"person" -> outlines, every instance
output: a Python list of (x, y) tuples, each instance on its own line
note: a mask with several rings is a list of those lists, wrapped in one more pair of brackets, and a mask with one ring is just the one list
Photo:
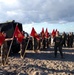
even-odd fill
[(26, 43), (25, 32), (26, 31), (22, 31), (22, 33), (24, 37), (24, 38), (22, 42), (21, 44), (20, 42), (20, 49), (21, 53), (20, 51), (20, 56), (22, 59), (25, 51), (27, 41)]
[(45, 36), (42, 40), (44, 41), (42, 41), (43, 49), (45, 49), (46, 45), (46, 41)]
[(69, 32), (67, 35), (67, 47), (69, 47)]
[[(7, 41), (4, 41), (4, 42), (1, 47), (1, 53), (2, 61), (2, 65), (3, 65), (7, 64), (5, 63), (6, 61), (8, 48), (7, 47)], [(2, 32), (2, 33), (6, 38), (6, 33)]]
[(41, 39), (37, 41), (38, 44), (37, 49), (39, 49), (40, 51), (41, 47), (41, 40), (42, 42), (41, 37), (39, 33), (39, 38)]
[(51, 48), (49, 47), (50, 39), (50, 35), (48, 33), (48, 37), (45, 37), (46, 41), (46, 48)]
[(10, 40), (13, 40), (13, 38), (7, 38), (7, 36), (5, 32), (3, 30), (2, 33), (5, 37), (5, 41), (4, 42), (1, 46), (1, 51), (2, 63), (3, 66), (8, 64), (8, 58), (7, 60), (8, 53), (9, 49), (8, 51), (8, 46), (7, 42)]
[(62, 37), (62, 46), (66, 47), (66, 34), (67, 33), (63, 32)]
[(2, 65), (3, 65), (7, 64), (4, 62), (6, 62), (7, 54), (7, 43), (5, 42), (1, 47), (1, 53), (2, 61)]
[(72, 48), (73, 44), (73, 33), (70, 32), (68, 35), (67, 42), (69, 48)]
[(56, 37), (55, 35), (53, 42), (54, 40), (55, 45), (54, 46), (54, 51), (55, 59), (57, 56), (57, 51), (59, 50), (61, 57), (62, 58), (63, 58), (62, 47), (61, 36), (60, 37), (58, 30), (56, 33)]
[(50, 40), (50, 45), (53, 46), (54, 46), (54, 40), (53, 42), (54, 38), (53, 35), (51, 35)]

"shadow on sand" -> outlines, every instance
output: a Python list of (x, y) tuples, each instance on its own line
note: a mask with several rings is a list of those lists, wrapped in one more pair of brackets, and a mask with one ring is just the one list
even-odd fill
[[(57, 58), (54, 58), (54, 49), (52, 48), (49, 49), (41, 50), (43, 52), (37, 53), (26, 53), (26, 57), (24, 58), (28, 57), (26, 58), (30, 58), (42, 60), (53, 60), (66, 61), (74, 62), (74, 50), (72, 49), (63, 49), (63, 51), (64, 59), (62, 59), (59, 52), (57, 54)], [(73, 53), (73, 54), (72, 55), (72, 53)]]
[[(57, 61), (55, 60), (62, 61), (67, 61), (74, 62), (74, 49), (63, 49), (63, 51), (64, 59), (62, 59), (59, 52), (57, 54), (57, 58), (54, 58), (54, 49), (52, 48), (48, 48), (50, 49), (41, 49), (39, 53), (35, 53), (30, 51), (30, 53), (28, 50), (28, 54), (27, 52), (25, 58), (31, 58), (37, 60), (35, 59), (44, 60), (54, 60)], [(11, 57), (16, 57), (17, 58), (21, 57), (20, 56), (19, 52), (18, 54), (12, 54)]]

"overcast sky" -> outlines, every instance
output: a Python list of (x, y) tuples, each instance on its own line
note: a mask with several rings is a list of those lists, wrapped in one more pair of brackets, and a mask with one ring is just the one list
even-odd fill
[(38, 31), (36, 32), (40, 32), (43, 26), (46, 30), (47, 27), (50, 33), (53, 29), (58, 29), (61, 33), (61, 31), (65, 31), (69, 32), (70, 31), (74, 31), (74, 0), (0, 0), (0, 22), (5, 22), (9, 20), (14, 20), (23, 24), (23, 29), (28, 32), (30, 33), (30, 32), (32, 28), (32, 27), (36, 27), (34, 28)]

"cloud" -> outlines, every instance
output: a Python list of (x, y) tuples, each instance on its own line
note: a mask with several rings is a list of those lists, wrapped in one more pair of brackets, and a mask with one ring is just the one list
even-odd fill
[(2, 22), (9, 20), (15, 20), (20, 22), (24, 24), (25, 23), (33, 23), (31, 22), (38, 23), (42, 22), (55, 23), (60, 23), (73, 22), (74, 20), (74, 0), (7, 0), (9, 1), (5, 0), (0, 0), (0, 15), (1, 13), (0, 17), (0, 21), (4, 21)]
[(23, 30), (29, 33), (30, 35), (32, 28), (33, 26), (34, 28), (34, 24), (32, 23), (30, 24), (24, 24), (23, 26)]

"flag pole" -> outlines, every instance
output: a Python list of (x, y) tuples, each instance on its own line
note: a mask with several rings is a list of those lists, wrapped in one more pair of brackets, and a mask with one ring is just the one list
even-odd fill
[(24, 49), (23, 59), (25, 55), (25, 53), (26, 52), (30, 39), (29, 37), (25, 50)]
[[(7, 57), (6, 57), (6, 61), (5, 64), (6, 64), (13, 42), (14, 39), (14, 33), (13, 34), (12, 40), (9, 47), (9, 50), (8, 50)], [(14, 32), (16, 31), (16, 26)], [(16, 25), (17, 26), (17, 25)]]
[(43, 37), (42, 39), (42, 50), (43, 48)]
[(20, 58), (22, 54), (22, 43), (20, 43)]
[[(9, 49), (7, 55), (5, 63), (6, 64), (10, 51), (13, 43), (13, 39), (12, 39)], [(14, 37), (13, 36), (13, 38), (14, 38)]]
[[(17, 24), (14, 31), (11, 43), (8, 51), (5, 64), (6, 64), (10, 51), (13, 43), (15, 31), (16, 31), (16, 27), (19, 25)], [(8, 41), (8, 40), (7, 39), (7, 41)]]
[(34, 49), (34, 36), (33, 38), (33, 51)]

